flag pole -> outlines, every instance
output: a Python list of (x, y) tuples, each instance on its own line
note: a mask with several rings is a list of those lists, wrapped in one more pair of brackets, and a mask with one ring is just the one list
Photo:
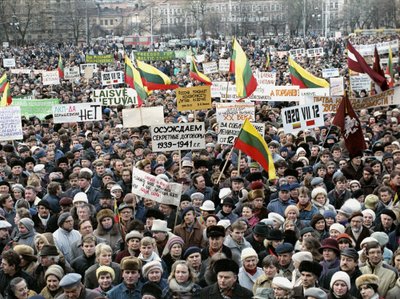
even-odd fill
[(238, 161), (237, 169), (238, 171), (238, 176), (240, 176), (240, 166), (241, 154), (241, 150), (239, 150)]
[[(326, 135), (324, 140), (321, 146), (323, 148), (324, 145), (328, 137), (330, 132), (333, 125), (332, 122), (331, 124)], [(320, 155), (318, 155), (318, 156), (314, 164), (314, 165), (319, 161), (320, 157)]]
[[(226, 159), (223, 167), (219, 175), (217, 182), (218, 185), (224, 172), (226, 167), (229, 160), (227, 159)], [(228, 155), (228, 157), (232, 154), (234, 147), (233, 145)]]

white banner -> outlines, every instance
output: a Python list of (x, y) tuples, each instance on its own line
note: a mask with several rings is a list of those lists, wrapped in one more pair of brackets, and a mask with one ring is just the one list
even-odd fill
[(314, 128), (315, 127), (323, 126), (324, 124), (323, 112), (321, 103), (315, 103), (306, 105), (294, 106), (282, 109), (281, 116), (283, 123), (284, 133), (291, 133), (295, 131)]
[(313, 58), (323, 56), (324, 52), (323, 48), (320, 47), (318, 48), (307, 49), (307, 57), (309, 58)]
[(93, 98), (94, 102), (100, 103), (103, 106), (116, 106), (120, 105), (127, 106), (139, 104), (138, 103), (136, 90), (129, 88), (119, 88), (117, 89), (108, 89), (94, 90), (92, 98)]
[(216, 114), (217, 122), (230, 121), (243, 121), (248, 118), (251, 122), (255, 120), (255, 107), (253, 102), (251, 103), (216, 103)]
[(56, 85), (60, 84), (60, 80), (58, 71), (56, 70), (54, 71), (47, 71), (42, 73), (42, 81), (43, 85)]
[(70, 123), (79, 122), (98, 121), (102, 121), (102, 112), (101, 105), (97, 103), (74, 103), (68, 104), (56, 105), (52, 107), (54, 123)]
[(44, 70), (35, 70), (19, 68), (20, 69), (12, 69), (10, 70), (12, 74), (28, 74), (28, 75), (32, 73), (35, 75), (41, 74), (47, 72)]
[(196, 55), (195, 58), (196, 62), (199, 63), (203, 63), (205, 59), (205, 54), (200, 54), (202, 55)]
[(339, 75), (339, 69), (337, 68), (330, 68), (328, 69), (323, 69), (322, 72), (322, 77), (325, 78), (338, 77)]
[(124, 75), (122, 71), (114, 71), (112, 72), (101, 72), (101, 77), (102, 85), (107, 85), (120, 84), (124, 83)]
[[(226, 144), (231, 145), (234, 143), (235, 139), (238, 135), (244, 122), (223, 121), (218, 123), (219, 130), (218, 133), (218, 144)], [(265, 134), (265, 124), (263, 123), (256, 123), (252, 122), (252, 124), (255, 128), (261, 135), (263, 138)]]
[(304, 98), (300, 95), (300, 90), (299, 86), (276, 86), (268, 89), (266, 94), (268, 99), (268, 101), (299, 101)]
[(182, 184), (174, 183), (169, 183), (165, 181), (139, 169), (134, 167), (132, 171), (132, 193), (136, 195), (141, 197), (150, 199), (163, 204), (168, 204), (176, 206), (179, 206), (182, 189)]
[(197, 123), (187, 123), (171, 124), (167, 124), (156, 126), (151, 126), (152, 148), (154, 152), (166, 151), (185, 150), (190, 150), (205, 149), (205, 127), (203, 122), (199, 122)]
[(265, 86), (269, 88), (275, 86), (276, 82), (276, 73), (274, 72), (256, 72), (255, 75), (258, 84)]
[(371, 78), (366, 74), (360, 74), (357, 76), (350, 76), (350, 81), (351, 89), (358, 92), (362, 90), (364, 90), (368, 93), (371, 89)]
[(337, 77), (333, 78), (330, 78), (330, 95), (333, 96), (340, 96), (344, 95), (344, 78), (342, 77)]
[(205, 74), (219, 73), (218, 72), (218, 67), (217, 62), (213, 61), (214, 62), (210, 62), (204, 63), (202, 64), (203, 68), (204, 75)]
[(375, 46), (377, 47), (378, 53), (380, 55), (389, 53), (389, 49), (391, 48), (392, 52), (395, 53), (399, 52), (399, 44), (398, 40), (392, 40), (392, 41), (373, 44), (361, 45), (354, 45), (354, 48), (363, 56), (373, 56), (374, 54)]
[(313, 97), (318, 96), (329, 96), (330, 94), (330, 88), (305, 88), (303, 89), (299, 89), (300, 95), (300, 97), (304, 97), (309, 96)]
[(230, 66), (230, 58), (226, 59), (219, 59), (219, 71), (222, 72), (229, 72)]
[(299, 48), (301, 49), (293, 49), (289, 50), (289, 54), (294, 58), (298, 58), (303, 57), (306, 55), (306, 50), (303, 48)]
[(158, 125), (164, 124), (164, 113), (163, 106), (158, 106), (154, 107), (145, 107), (130, 109), (123, 109), (122, 111), (123, 123), (123, 127), (127, 128), (132, 127), (139, 127), (143, 125), (149, 126)]
[(3, 44), (3, 48), (8, 48), (9, 46), (9, 42), (3, 42), (2, 46)]
[(16, 65), (15, 58), (3, 58), (3, 66), (8, 68), (15, 67)]
[(10, 106), (6, 107), (0, 107), (0, 141), (23, 140), (23, 134), (21, 118), (21, 106)]
[(80, 70), (81, 74), (84, 74), (85, 73), (85, 69), (89, 67), (90, 67), (94, 70), (93, 71), (97, 72), (97, 64), (95, 63), (91, 63), (87, 64), (80, 64)]
[(67, 80), (72, 80), (79, 79), (80, 77), (80, 70), (78, 66), (74, 66), (76, 67), (65, 67), (64, 70), (64, 79)]

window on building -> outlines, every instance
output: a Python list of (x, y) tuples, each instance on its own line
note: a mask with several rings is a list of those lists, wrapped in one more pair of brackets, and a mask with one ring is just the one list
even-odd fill
[(108, 20), (104, 20), (104, 25), (107, 26), (108, 26)]
[(104, 25), (104, 23), (102, 19), (100, 21), (100, 25)]
[(113, 25), (113, 20), (110, 20), (110, 25)]

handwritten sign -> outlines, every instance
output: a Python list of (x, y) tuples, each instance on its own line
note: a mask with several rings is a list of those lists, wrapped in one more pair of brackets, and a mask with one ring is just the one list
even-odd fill
[(300, 94), (300, 90), (299, 86), (276, 86), (268, 89), (266, 94), (268, 98), (266, 99), (269, 101), (300, 101), (302, 98)]
[(130, 88), (119, 88), (117, 89), (108, 89), (94, 90), (92, 98), (95, 102), (99, 103), (103, 106), (116, 106), (120, 105), (127, 106), (134, 105), (138, 104), (137, 93), (134, 89)]
[(216, 114), (217, 122), (230, 121), (243, 121), (248, 118), (251, 122), (255, 120), (255, 107), (253, 102), (251, 103), (216, 103)]
[(122, 71), (114, 71), (112, 72), (101, 72), (101, 77), (102, 85), (107, 85), (120, 84), (124, 83), (124, 75)]
[[(243, 124), (243, 122), (224, 121), (219, 123), (218, 142), (218, 144), (224, 144), (231, 145), (234, 143), (235, 139), (238, 135)], [(261, 135), (263, 138), (265, 134), (265, 124), (263, 123), (255, 123), (253, 122), (252, 124)]]
[(75, 66), (77, 67), (65, 67), (64, 70), (64, 79), (67, 80), (72, 80), (79, 79), (80, 77), (80, 71), (79, 67)]
[(295, 106), (282, 109), (281, 114), (284, 129), (285, 133), (290, 133), (294, 131), (315, 128), (313, 127), (323, 126), (324, 122), (322, 106), (320, 103)]
[(9, 106), (0, 108), (0, 141), (21, 140), (23, 139), (23, 135), (21, 117), (21, 108), (18, 106)]
[(266, 86), (271, 87), (275, 86), (276, 82), (276, 73), (274, 72), (257, 72), (255, 76), (258, 84)]
[(330, 78), (330, 95), (333, 96), (343, 96), (344, 94), (344, 78), (342, 77), (337, 77), (333, 78)]
[(219, 71), (222, 72), (229, 72), (230, 66), (230, 60), (229, 58), (227, 59), (219, 59)]
[(8, 68), (15, 67), (16, 65), (15, 58), (3, 58), (3, 66)]
[(52, 106), (60, 104), (60, 99), (40, 99), (22, 98), (18, 98), (14, 97), (11, 106), (20, 106), (22, 116), (24, 116), (28, 118), (34, 116), (42, 120), (48, 115), (52, 114)]
[(330, 68), (328, 69), (323, 69), (322, 72), (322, 77), (325, 78), (338, 77), (339, 75), (339, 69), (337, 68)]
[(363, 90), (367, 91), (367, 92), (371, 90), (371, 79), (368, 75), (364, 74), (360, 74), (357, 76), (350, 76), (350, 81), (351, 89), (354, 91), (359, 91)]
[(145, 107), (130, 109), (122, 109), (123, 122), (123, 126), (126, 128), (133, 127), (139, 127), (143, 125), (149, 126), (158, 125), (164, 124), (164, 111), (163, 106), (158, 106), (154, 107)]
[(300, 95), (301, 97), (305, 97), (309, 96), (313, 97), (318, 96), (329, 96), (330, 94), (330, 89), (328, 88), (305, 88), (303, 89), (299, 89)]
[(174, 183), (169, 183), (137, 168), (133, 168), (132, 173), (132, 193), (136, 195), (141, 197), (150, 199), (163, 204), (168, 204), (172, 205), (179, 206), (182, 189), (182, 184)]
[(106, 54), (104, 55), (86, 55), (86, 63), (90, 63), (103, 64), (112, 63), (114, 62), (114, 58), (113, 54)]
[(184, 88), (180, 88), (176, 89), (177, 107), (179, 111), (192, 110), (196, 110), (211, 109), (211, 103), (210, 86), (195, 86), (197, 87)]
[(204, 123), (181, 123), (177, 124), (167, 124), (156, 126), (151, 126), (152, 148), (153, 152), (166, 151), (182, 150), (205, 149), (205, 128)]
[(97, 103), (75, 103), (71, 104), (56, 105), (52, 107), (54, 123), (72, 123), (79, 122), (98, 121), (102, 121), (102, 112), (101, 105)]
[(218, 73), (218, 66), (216, 62), (214, 60), (213, 62), (209, 62), (205, 63), (202, 64), (203, 68), (204, 74), (207, 74)]
[(54, 71), (47, 71), (42, 73), (42, 81), (43, 85), (56, 85), (60, 84), (60, 80), (58, 71), (56, 70)]
[(97, 71), (97, 64), (95, 63), (89, 63), (87, 64), (80, 64), (80, 70), (81, 74), (84, 74), (85, 73), (85, 69), (90, 67), (94, 70), (92, 71)]

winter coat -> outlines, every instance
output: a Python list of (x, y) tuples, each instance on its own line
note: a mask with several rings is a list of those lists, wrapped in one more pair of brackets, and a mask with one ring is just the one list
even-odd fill
[(257, 278), (259, 278), (264, 272), (261, 268), (257, 267), (257, 270), (255, 274), (253, 275), (245, 271), (244, 267), (241, 267), (239, 270), (238, 279), (241, 286), (246, 288), (251, 291), (253, 290), (254, 283), (256, 282)]
[(203, 232), (205, 228), (202, 226), (200, 224), (196, 219), (190, 232), (187, 228), (187, 224), (183, 223), (175, 227), (174, 232), (177, 236), (179, 236), (184, 240), (183, 251), (183, 252), (188, 248), (194, 246), (200, 247), (200, 248), (204, 246), (203, 233)]
[(387, 292), (395, 286), (397, 278), (397, 272), (390, 266), (386, 264), (381, 261), (379, 264), (374, 267), (370, 265), (369, 261), (367, 261), (365, 266), (360, 268), (360, 271), (364, 274), (373, 274), (377, 275), (380, 279), (380, 283), (378, 289), (379, 296), (386, 297)]
[(67, 231), (62, 228), (58, 228), (53, 234), (54, 242), (57, 247), (61, 252), (68, 263), (72, 262), (72, 255), (71, 244), (81, 239), (81, 235), (77, 230)]
[(97, 228), (93, 233), (95, 236), (104, 239), (107, 244), (110, 245), (113, 250), (114, 254), (119, 248), (119, 242), (121, 238), (121, 236), (120, 232), (118, 228), (118, 224), (114, 223), (112, 228), (109, 230), (105, 230), (100, 223)]
[[(219, 290), (218, 284), (216, 283), (212, 285), (202, 289), (200, 292), (199, 297), (195, 297), (195, 298), (204, 299), (223, 299), (223, 298)], [(231, 298), (240, 299), (248, 299), (253, 297), (253, 292), (243, 287), (237, 283), (234, 287), (232, 293)]]
[(245, 239), (243, 238), (242, 244), (238, 244), (237, 242), (233, 240), (231, 236), (226, 236), (224, 241), (224, 245), (226, 246), (231, 250), (232, 254), (232, 259), (239, 265), (243, 264), (242, 263), (241, 258), (241, 253), (243, 249), (252, 247), (250, 243)]
[(400, 278), (398, 279), (397, 279), (394, 287), (388, 291), (385, 298), (388, 299), (400, 299)]

